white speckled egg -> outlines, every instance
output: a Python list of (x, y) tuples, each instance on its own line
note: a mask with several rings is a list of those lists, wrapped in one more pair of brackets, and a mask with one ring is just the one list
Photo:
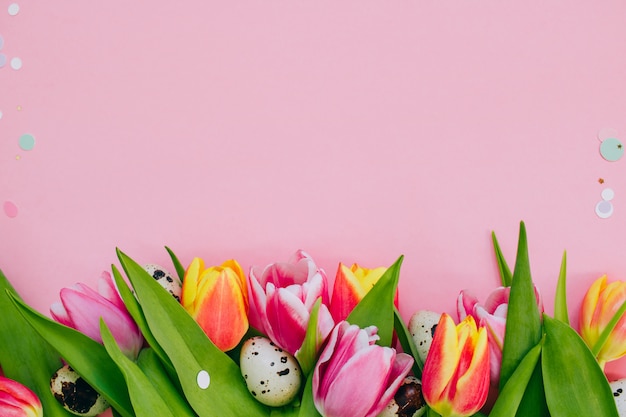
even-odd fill
[(425, 414), (427, 407), (422, 395), (421, 384), (420, 380), (412, 376), (408, 376), (404, 380), (402, 384), (399, 388), (394, 397), (386, 407), (377, 417), (419, 417)]
[(276, 407), (283, 406), (294, 400), (300, 390), (301, 382), (301, 370), (295, 358), (291, 355), (278, 347), (267, 338), (258, 336), (248, 339), (242, 346), (240, 357), (240, 368), (248, 389), (254, 398), (265, 405)]
[(148, 272), (148, 274), (151, 276), (164, 288), (178, 301), (180, 302), (182, 289), (182, 284), (179, 278), (172, 275), (165, 269), (158, 265), (154, 264), (147, 264), (142, 267)]
[(622, 417), (626, 417), (626, 378), (615, 381), (609, 383), (615, 400), (619, 416)]
[(51, 391), (53, 395), (65, 409), (74, 414), (82, 416), (96, 416), (102, 413), (109, 408), (109, 403), (67, 364), (56, 372), (52, 377), (50, 384)]
[(442, 314), (426, 310), (420, 310), (413, 314), (413, 315), (409, 321), (408, 329), (412, 336), (418, 352), (419, 357), (422, 363), (424, 363), (433, 339), (435, 329)]

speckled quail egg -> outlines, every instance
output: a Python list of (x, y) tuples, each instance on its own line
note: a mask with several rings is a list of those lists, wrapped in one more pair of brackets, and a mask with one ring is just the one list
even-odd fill
[(165, 269), (158, 265), (154, 264), (147, 264), (142, 267), (148, 272), (148, 274), (151, 276), (164, 288), (178, 301), (181, 301), (182, 284), (179, 278), (175, 277), (171, 274)]
[(413, 314), (409, 321), (408, 329), (412, 336), (418, 352), (419, 357), (422, 363), (424, 363), (432, 342), (435, 330), (441, 316), (441, 314), (432, 311), (424, 310), (420, 310)]
[(50, 384), (51, 391), (53, 395), (65, 409), (74, 414), (82, 416), (96, 416), (102, 413), (109, 408), (109, 403), (97, 392), (77, 373), (68, 364), (61, 368), (52, 376)]
[(626, 378), (614, 381), (609, 383), (615, 400), (619, 416), (622, 417), (626, 417)]
[(294, 400), (300, 390), (301, 382), (301, 370), (295, 358), (264, 337), (257, 336), (249, 339), (242, 346), (240, 356), (240, 368), (248, 389), (254, 398), (263, 404), (274, 407), (284, 406)]
[(425, 414), (427, 407), (422, 395), (421, 384), (420, 380), (412, 376), (408, 376), (404, 380), (402, 384), (399, 388), (394, 397), (386, 407), (377, 417), (419, 417)]

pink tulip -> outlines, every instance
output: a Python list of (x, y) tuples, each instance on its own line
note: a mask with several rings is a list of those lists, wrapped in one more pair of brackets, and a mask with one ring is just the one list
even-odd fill
[(53, 319), (62, 324), (75, 329), (96, 341), (102, 343), (100, 332), (100, 318), (103, 318), (123, 353), (128, 357), (134, 360), (137, 356), (143, 344), (143, 337), (137, 326), (128, 312), (121, 298), (109, 273), (104, 271), (98, 283), (98, 293), (80, 282), (69, 288), (63, 288), (60, 292), (60, 302), (53, 303), (49, 309)]
[[(463, 320), (468, 316), (472, 316), (479, 326), (487, 328), (490, 357), (490, 374), (492, 386), (498, 387), (499, 382), (502, 354), (506, 325), (510, 287), (498, 287), (488, 297), (484, 304), (480, 304), (477, 298), (467, 291), (461, 291), (457, 300), (457, 309), (459, 322)], [(538, 308), (543, 312), (543, 307), (540, 295), (535, 288), (535, 293), (537, 300)]]
[(38, 397), (31, 390), (20, 383), (5, 377), (0, 376), (0, 416), (5, 417), (43, 417), (43, 411), (41, 403)]
[(319, 310), (318, 319), (318, 332), (324, 340), (333, 328), (334, 323), (327, 307), (328, 303), (328, 287), (326, 275), (323, 270), (318, 268), (309, 255), (302, 251), (297, 251), (288, 263), (274, 263), (262, 269), (256, 267), (252, 268), (249, 277), (249, 296), (250, 309), (249, 318), (251, 326), (264, 333), (277, 345), (291, 354), (295, 354), (300, 349), (305, 336), (311, 311), (317, 299), (321, 297), (322, 303)]
[(378, 415), (393, 398), (396, 392), (409, 372), (413, 363), (413, 358), (403, 353), (398, 353), (392, 348), (375, 345), (377, 328), (373, 326), (363, 329), (342, 320), (332, 331), (315, 367), (312, 382), (313, 397), (316, 408), (325, 417), (373, 417)]

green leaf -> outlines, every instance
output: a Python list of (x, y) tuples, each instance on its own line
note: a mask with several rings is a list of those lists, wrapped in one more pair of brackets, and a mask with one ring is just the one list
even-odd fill
[(185, 269), (177, 257), (174, 253), (170, 248), (166, 246), (165, 248), (170, 256), (170, 257), (175, 268), (178, 276), (182, 283), (184, 281)]
[(171, 380), (158, 356), (152, 348), (144, 348), (140, 353), (137, 360), (137, 364), (164, 400), (174, 415), (178, 417), (197, 417), (186, 400), (182, 392), (175, 383)]
[(377, 343), (382, 346), (390, 346), (392, 342), (394, 323), (394, 301), (399, 279), (400, 268), (404, 257), (400, 256), (396, 262), (390, 266), (368, 293), (364, 297), (357, 305), (350, 314), (346, 320), (351, 324), (355, 324), (362, 328), (374, 325), (378, 328), (378, 335), (380, 338)]
[(541, 364), (539, 362), (533, 371), (533, 372), (525, 391), (524, 391), (522, 400), (517, 410), (516, 417), (550, 417), (546, 403), (545, 392), (543, 381)]
[[(118, 257), (137, 295), (150, 330), (159, 344), (167, 354), (176, 371), (187, 400), (199, 416), (239, 417), (242, 410), (246, 410), (245, 415), (250, 416), (269, 416), (269, 410), (250, 396), (239, 368), (228, 355), (218, 349), (207, 337), (203, 331), (179, 303), (156, 282), (149, 275), (143, 268), (125, 254), (118, 250)], [(200, 388), (197, 382), (198, 374), (202, 371), (209, 372), (210, 384), (207, 389)]]
[(513, 373), (504, 387), (499, 394), (497, 399), (488, 417), (514, 417), (521, 402), (525, 391), (528, 385), (532, 375), (539, 361), (541, 349), (541, 344), (537, 344), (534, 348), (532, 348), (520, 363)]
[(18, 299), (20, 297), (0, 270), (0, 362), (5, 376), (17, 381), (30, 388), (40, 398), (45, 415), (51, 417), (66, 417), (72, 415), (63, 408), (50, 392), (50, 378), (62, 365), (58, 354), (27, 322), (13, 303), (9, 294)]
[(113, 276), (120, 295), (129, 313), (137, 325), (144, 337), (147, 343), (159, 357), (170, 375), (175, 377), (176, 373), (171, 362), (152, 334), (148, 325), (141, 307), (138, 301), (124, 280), (118, 269), (113, 264), (112, 266)]
[(300, 411), (297, 417), (323, 417), (317, 410), (314, 404), (313, 396), (312, 385), (313, 372), (311, 372), (307, 379), (304, 390), (302, 398), (300, 407)]
[(626, 300), (616, 312), (608, 323), (596, 342), (592, 349), (593, 357), (597, 357), (602, 348), (608, 340), (611, 334), (626, 311)]
[(317, 353), (323, 342), (321, 333), (318, 330), (318, 315), (321, 304), (321, 297), (316, 300), (316, 301), (311, 311), (304, 340), (302, 346), (295, 355), (300, 365), (303, 375), (308, 375), (313, 369), (317, 360)]
[(100, 320), (100, 331), (105, 349), (123, 374), (126, 381), (130, 398), (137, 417), (176, 417), (147, 377), (138, 366), (123, 354), (116, 343), (110, 331), (102, 319)]
[(581, 337), (569, 326), (544, 314), (545, 339), (543, 344), (542, 365), (546, 398), (551, 415), (556, 416), (572, 416), (617, 417), (618, 414), (610, 386), (602, 370)]
[(554, 318), (568, 325), (569, 325), (569, 318), (567, 305), (566, 282), (566, 251), (563, 254), (559, 276), (557, 284), (555, 299), (554, 312)]
[(512, 281), (512, 277), (510, 269), (502, 252), (495, 234), (495, 232), (492, 232), (492, 240), (493, 244), (500, 275), (502, 286), (508, 287), (511, 286)]
[(411, 334), (404, 322), (397, 308), (394, 308), (394, 328), (401, 346), (404, 352), (410, 354), (414, 360), (413, 368), (412, 366), (413, 373), (417, 378), (421, 378), (423, 368), (423, 364), (420, 359), (415, 343)]
[(507, 316), (507, 320), (502, 357), (500, 387), (502, 389), (516, 368), (526, 355), (541, 339), (541, 320), (536, 300), (535, 292), (530, 272), (525, 224), (521, 221), (517, 256), (510, 293)]
[(71, 367), (90, 385), (103, 396), (123, 417), (134, 417), (125, 381), (116, 364), (111, 359), (102, 345), (74, 329), (64, 326), (40, 314), (15, 297), (10, 296), (24, 318), (52, 347), (56, 349)]

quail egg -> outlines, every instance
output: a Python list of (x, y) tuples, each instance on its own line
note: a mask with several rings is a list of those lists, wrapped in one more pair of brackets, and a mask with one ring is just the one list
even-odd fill
[(265, 405), (276, 407), (287, 405), (295, 398), (300, 390), (302, 377), (299, 365), (294, 357), (277, 346), (267, 338), (258, 336), (248, 339), (242, 346), (240, 357), (240, 368), (248, 389), (254, 398)]
[(97, 392), (77, 373), (69, 365), (65, 365), (56, 372), (52, 377), (50, 384), (51, 391), (53, 395), (62, 406), (71, 413), (82, 416), (96, 416), (102, 413), (109, 408), (109, 403)]
[(441, 314), (432, 311), (424, 310), (420, 310), (413, 314), (409, 321), (408, 329), (412, 336), (418, 352), (419, 358), (423, 364), (424, 363), (432, 342), (435, 330), (441, 316)]
[(613, 393), (613, 396), (615, 400), (619, 416), (623, 416), (626, 417), (626, 379), (621, 379), (616, 381), (610, 382), (610, 386)]
[(181, 301), (182, 284), (179, 278), (175, 277), (171, 274), (165, 269), (158, 265), (154, 264), (147, 264), (142, 267), (148, 272), (148, 274), (151, 276), (164, 288), (179, 302)]
[(377, 417), (421, 417), (426, 411), (427, 407), (422, 395), (421, 384), (420, 380), (412, 376), (408, 376), (404, 380), (402, 384), (399, 388), (394, 397), (386, 407)]

